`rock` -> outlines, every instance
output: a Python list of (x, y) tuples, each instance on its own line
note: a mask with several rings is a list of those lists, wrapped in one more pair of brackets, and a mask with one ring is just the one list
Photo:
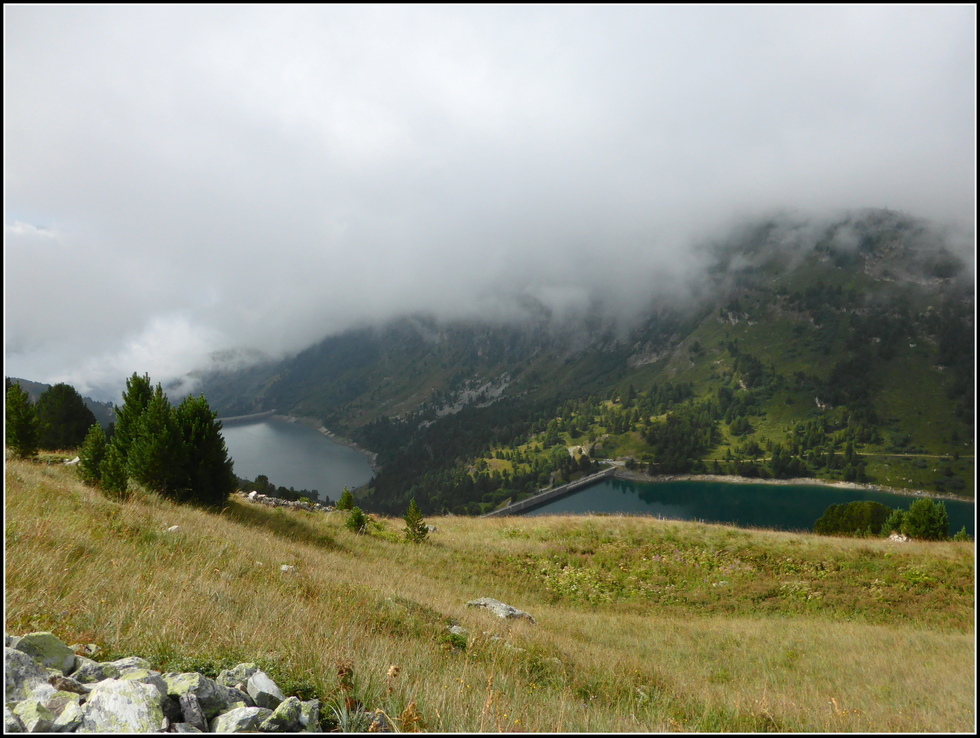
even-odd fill
[(911, 541), (909, 537), (897, 532), (893, 532), (888, 539), (890, 542), (903, 543)]
[(531, 615), (506, 604), (491, 598), (484, 597), (467, 603), (467, 606), (482, 607), (489, 610), (500, 618), (509, 619), (528, 619), (532, 624), (536, 622)]
[(255, 500), (256, 496), (257, 497), (258, 493), (255, 489), (248, 494), (248, 498), (251, 500)]
[(259, 670), (249, 677), (246, 686), (246, 690), (249, 695), (255, 702), (255, 706), (267, 708), (274, 710), (285, 698), (278, 686), (263, 671)]
[(316, 699), (301, 702), (301, 709), (299, 719), (300, 730), (303, 732), (320, 732), (320, 701)]
[(300, 718), (302, 707), (300, 700), (295, 696), (291, 696), (280, 703), (269, 717), (265, 719), (259, 727), (261, 732), (296, 732), (300, 727)]
[(178, 525), (174, 525), (168, 528), (167, 528), (166, 532), (170, 533), (174, 533), (180, 531), (180, 527)]
[(70, 647), (59, 639), (52, 632), (35, 632), (22, 637), (16, 646), (17, 650), (24, 652), (45, 667), (61, 670), (63, 674), (70, 674), (75, 668), (75, 653)]
[(247, 706), (252, 702), (251, 696), (236, 689), (220, 685), (213, 680), (197, 673), (166, 673), (163, 677), (167, 685), (168, 695), (179, 700), (180, 696), (187, 693), (193, 693), (196, 697), (206, 720), (210, 720), (216, 716), (230, 709), (235, 705), (240, 702)]
[(5, 703), (11, 703), (28, 698), (38, 685), (47, 683), (49, 674), (45, 668), (38, 663), (26, 653), (17, 649), (5, 647), (4, 655)]
[(151, 665), (147, 660), (140, 657), (129, 657), (106, 663), (110, 664), (119, 670), (120, 676), (130, 671), (139, 670), (149, 670)]
[(68, 460), (65, 460), (63, 463), (66, 465), (78, 465), (80, 462), (80, 458), (81, 457), (77, 456), (72, 459)]
[(431, 525), (427, 525), (426, 527), (428, 532), (433, 533), (431, 532), (436, 532), (437, 528), (436, 526)]
[(12, 635), (5, 634), (5, 647), (16, 648), (16, 644), (20, 641), (20, 637)]
[(53, 728), (54, 732), (76, 732), (81, 725), (83, 714), (82, 706), (77, 701), (68, 703), (56, 718)]
[(272, 715), (273, 711), (267, 708), (242, 706), (231, 710), (215, 717), (211, 722), (210, 728), (211, 732), (219, 733), (255, 731), (263, 721)]
[(163, 699), (155, 686), (135, 681), (127, 681), (116, 679), (106, 679), (95, 686), (82, 710), (82, 720), (77, 732), (82, 733), (98, 732), (123, 733), (135, 733), (156, 732), (163, 729), (165, 721), (162, 705)]
[(199, 732), (207, 732), (207, 723), (206, 719), (195, 694), (189, 692), (180, 696), (179, 701), (180, 706), (184, 723), (192, 727)]
[(10, 707), (5, 705), (4, 710), (4, 734), (24, 732), (24, 725)]
[(25, 732), (34, 733), (43, 733), (52, 732), (53, 727), (56, 716), (37, 699), (30, 698), (19, 702), (13, 706), (13, 713), (20, 720)]
[(183, 722), (173, 723), (171, 727), (171, 732), (178, 733), (201, 733), (206, 732), (189, 723)]
[(69, 646), (77, 655), (88, 657), (93, 657), (101, 651), (100, 647), (96, 644), (90, 643), (88, 644), (73, 644)]
[(245, 683), (254, 674), (260, 670), (255, 663), (249, 662), (236, 665), (230, 669), (223, 670), (216, 679), (217, 683), (223, 686), (230, 687), (235, 687), (240, 683)]
[(92, 660), (81, 656), (76, 656), (77, 668), (69, 676), (81, 684), (88, 684), (95, 683), (112, 678), (118, 678), (120, 675), (120, 670), (111, 662), (96, 662)]
[(296, 568), (291, 565), (286, 565), (284, 564), (280, 566), (280, 571), (284, 573), (296, 573)]
[(469, 633), (466, 629), (459, 625), (453, 625), (448, 627), (449, 632), (455, 635), (461, 636), (465, 636)]

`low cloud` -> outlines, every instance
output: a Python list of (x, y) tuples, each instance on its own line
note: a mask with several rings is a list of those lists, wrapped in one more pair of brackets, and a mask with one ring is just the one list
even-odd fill
[(165, 382), (207, 362), (210, 352), (248, 347), (272, 354), (294, 351), (349, 326), (423, 310), (441, 317), (515, 318), (529, 295), (560, 316), (598, 304), (614, 314), (635, 312), (653, 295), (676, 295), (703, 264), (693, 246), (743, 220), (782, 209), (821, 212), (887, 206), (953, 224), (973, 242), (975, 188), (975, 9), (971, 7), (653, 7), (172, 7), (20, 6), (5, 9), (5, 176), (6, 372), (41, 381), (71, 381), (81, 388), (117, 387), (134, 370)]

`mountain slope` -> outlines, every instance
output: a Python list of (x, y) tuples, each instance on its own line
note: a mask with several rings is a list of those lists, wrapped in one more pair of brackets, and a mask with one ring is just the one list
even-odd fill
[(364, 503), (393, 512), (414, 496), (430, 511), (476, 512), (585, 470), (588, 462), (558, 449), (582, 445), (588, 456), (629, 456), (655, 473), (695, 471), (764, 476), (813, 476), (973, 495), (974, 285), (966, 263), (946, 245), (946, 235), (927, 224), (891, 211), (868, 211), (820, 224), (781, 218), (751, 226), (710, 247), (711, 268), (684, 303), (652, 302), (644, 319), (626, 326), (595, 310), (576, 322), (556, 322), (540, 311), (524, 325), (441, 324), (421, 316), (331, 337), (292, 358), (239, 372), (205, 377), (203, 387), (212, 404), (228, 415), (270, 409), (311, 416), (377, 452), (383, 468)]

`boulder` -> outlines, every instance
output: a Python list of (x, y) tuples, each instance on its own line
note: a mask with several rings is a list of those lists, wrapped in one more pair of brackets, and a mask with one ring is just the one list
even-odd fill
[(13, 712), (24, 727), (24, 732), (35, 733), (43, 733), (52, 732), (53, 727), (56, 716), (37, 699), (30, 698), (19, 702), (13, 706)]
[(202, 733), (206, 732), (189, 723), (183, 722), (173, 723), (171, 727), (171, 732), (178, 733)]
[(300, 717), (302, 709), (301, 701), (296, 696), (291, 696), (280, 703), (269, 717), (265, 719), (259, 727), (261, 732), (296, 732), (300, 727)]
[(156, 732), (162, 730), (166, 723), (162, 705), (163, 699), (155, 686), (139, 682), (114, 679), (107, 679), (95, 686), (83, 708), (81, 724), (76, 732), (83, 733), (135, 733)]
[(317, 698), (308, 701), (304, 701), (300, 703), (299, 730), (302, 732), (320, 732), (320, 702)]
[(91, 687), (81, 683), (72, 677), (55, 675), (48, 678), (48, 683), (57, 690), (66, 692), (70, 692), (85, 696), (91, 691)]
[(249, 677), (246, 686), (246, 690), (249, 695), (254, 701), (256, 706), (274, 710), (285, 698), (278, 686), (263, 671), (259, 670)]
[(59, 639), (52, 632), (35, 632), (23, 636), (16, 645), (17, 650), (24, 652), (45, 667), (59, 670), (64, 674), (70, 674), (75, 668), (75, 653), (70, 647)]
[(179, 701), (182, 714), (183, 722), (201, 732), (207, 732), (207, 721), (205, 717), (195, 694), (188, 692), (180, 696)]
[(233, 688), (223, 686), (209, 678), (197, 673), (167, 673), (162, 676), (166, 682), (168, 695), (179, 700), (182, 694), (193, 693), (196, 697), (205, 718), (209, 720), (220, 714), (229, 710), (235, 705), (240, 702), (247, 706), (252, 704), (252, 699), (245, 693)]
[(296, 573), (297, 571), (294, 566), (284, 564), (280, 566), (280, 571), (284, 573)]
[(494, 599), (484, 597), (467, 603), (467, 606), (480, 607), (485, 608), (499, 617), (505, 619), (524, 619), (529, 620), (532, 624), (536, 622), (530, 614)]
[(118, 678), (121, 674), (119, 668), (111, 662), (98, 662), (81, 656), (77, 656), (77, 668), (70, 675), (71, 678), (82, 684), (92, 684), (108, 679)]
[(246, 732), (256, 731), (267, 718), (272, 715), (273, 711), (267, 708), (242, 706), (219, 715), (211, 721), (210, 731), (215, 733)]
[(130, 671), (139, 670), (149, 670), (151, 665), (147, 660), (140, 657), (128, 657), (107, 663), (111, 664), (119, 670), (120, 675), (123, 675)]
[(9, 647), (5, 647), (4, 655), (5, 703), (11, 703), (28, 698), (36, 687), (47, 682), (49, 675), (48, 671), (25, 652)]
[(53, 727), (54, 732), (76, 732), (81, 725), (83, 713), (82, 707), (78, 701), (67, 703), (62, 710), (56, 717)]
[(246, 683), (251, 676), (260, 670), (255, 663), (240, 663), (234, 667), (221, 671), (215, 682), (223, 686), (234, 687), (241, 683)]
[(11, 707), (5, 705), (4, 710), (4, 734), (24, 732), (24, 726), (18, 717), (10, 708)]

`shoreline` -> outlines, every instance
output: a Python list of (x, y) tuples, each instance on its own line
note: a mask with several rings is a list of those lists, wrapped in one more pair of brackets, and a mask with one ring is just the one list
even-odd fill
[(377, 453), (369, 451), (358, 444), (332, 432), (324, 426), (319, 420), (310, 417), (275, 414), (271, 418), (284, 422), (301, 424), (310, 427), (324, 435), (337, 444), (350, 448), (367, 457), (368, 462), (374, 474), (378, 473), (381, 468), (377, 461)]
[(742, 484), (762, 484), (803, 486), (807, 485), (832, 487), (840, 489), (865, 490), (882, 492), (910, 497), (925, 497), (976, 504), (974, 499), (940, 492), (891, 487), (883, 485), (818, 479), (814, 478), (772, 479), (751, 478), (734, 475), (686, 474), (673, 474), (651, 475), (618, 467), (612, 477), (631, 481), (646, 482), (696, 481)]

